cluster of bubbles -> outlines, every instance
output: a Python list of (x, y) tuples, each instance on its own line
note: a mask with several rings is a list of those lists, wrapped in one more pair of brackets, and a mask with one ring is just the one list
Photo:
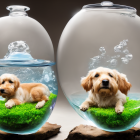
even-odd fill
[[(8, 73), (16, 75), (20, 80), (21, 83), (42, 83), (48, 86), (49, 89), (52, 93), (57, 94), (57, 81), (54, 72), (51, 67), (52, 66), (48, 66), (44, 67), (9, 67), (1, 67), (0, 71), (0, 75), (5, 74), (3, 73)], [(8, 53), (3, 57), (6, 58), (7, 58), (12, 54), (16, 52), (28, 53), (29, 55), (30, 51), (29, 46), (23, 41), (17, 41), (10, 43), (8, 47)]]
[(49, 90), (53, 93), (57, 93), (57, 82), (54, 72), (50, 66), (45, 67), (19, 67), (21, 68), (17, 67), (12, 67), (10, 68), (6, 67), (2, 67), (0, 70), (0, 75), (5, 74), (3, 73), (8, 73), (16, 75), (20, 80), (21, 83), (42, 83), (48, 86)]
[(45, 82), (47, 86), (48, 86), (50, 91), (53, 93), (54, 93), (58, 90), (57, 86), (57, 82), (56, 77), (54, 71), (50, 68), (52, 67), (48, 67), (44, 68), (44, 69), (42, 77), (44, 79), (40, 82), (43, 83), (41, 82)]
[(8, 51), (6, 55), (5, 54), (4, 58), (8, 58), (10, 54), (17, 52), (30, 53), (30, 51), (29, 46), (24, 42), (26, 41), (17, 41), (10, 43), (8, 46)]
[[(128, 40), (125, 40), (121, 41), (119, 45), (115, 46), (114, 49), (115, 54), (114, 56), (110, 56), (106, 54), (106, 51), (104, 47), (100, 47), (99, 50), (101, 53), (101, 54), (92, 58), (91, 59), (90, 63), (89, 68), (90, 69), (96, 68), (100, 66), (111, 67), (116, 67), (118, 64), (119, 59), (121, 59), (122, 63), (126, 64), (130, 63), (129, 62), (133, 57), (133, 55), (129, 52), (128, 48), (126, 48), (124, 47), (128, 45), (127, 44)], [(122, 55), (123, 53), (123, 57)]]

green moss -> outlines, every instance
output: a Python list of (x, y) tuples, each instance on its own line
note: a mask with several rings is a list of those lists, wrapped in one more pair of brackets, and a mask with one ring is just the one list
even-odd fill
[(127, 97), (127, 101), (124, 105), (125, 108), (122, 114), (118, 114), (115, 112), (115, 108), (113, 107), (107, 108), (103, 108), (91, 107), (86, 111), (91, 114), (92, 114), (93, 117), (95, 117), (101, 122), (111, 127), (122, 126), (126, 125), (133, 119), (137, 116), (140, 115), (140, 100), (129, 100), (129, 97)]
[(5, 126), (7, 126), (13, 128), (22, 128), (23, 126), (32, 125), (38, 124), (42, 119), (44, 115), (45, 114), (48, 107), (50, 107), (51, 104), (53, 99), (54, 99), (58, 96), (56, 95), (52, 93), (51, 93), (49, 97), (49, 99), (42, 108), (38, 109), (35, 108), (35, 107), (37, 103), (24, 103), (20, 105), (15, 106), (10, 109), (7, 109), (5, 106), (5, 101), (0, 101), (0, 125)]

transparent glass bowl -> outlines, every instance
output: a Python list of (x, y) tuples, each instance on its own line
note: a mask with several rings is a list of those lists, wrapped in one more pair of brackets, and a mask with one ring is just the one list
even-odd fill
[[(29, 46), (23, 41), (17, 41), (9, 44), (8, 48), (8, 52), (4, 57), (3, 59), (0, 59), (0, 104), (1, 108), (0, 117), (0, 128), (1, 130), (9, 133), (20, 134), (27, 134), (34, 133), (40, 129), (48, 119), (55, 105), (56, 100), (58, 91), (57, 81), (55, 73), (55, 63), (51, 61), (47, 60), (35, 59), (27, 52), (30, 51)], [(46, 89), (48, 101), (45, 101), (45, 105), (44, 106), (40, 108), (36, 108), (36, 104), (42, 100), (38, 99), (36, 100), (38, 101), (32, 101), (33, 97), (31, 93), (34, 86), (32, 87), (30, 91), (26, 93), (21, 84), (23, 84), (24, 83), (41, 83), (47, 86), (49, 91), (48, 91)], [(2, 80), (3, 74), (7, 75), (4, 76), (6, 80), (7, 76), (9, 77), (7, 74), (14, 74), (19, 80), (20, 83), (18, 89), (15, 88), (16, 87), (16, 83), (11, 80), (14, 78), (12, 75), (10, 75), (10, 78), (8, 82), (4, 80)], [(14, 105), (13, 107), (9, 109), (6, 105), (8, 101), (13, 99), (17, 99), (23, 103), (19, 105)], [(12, 93), (13, 93), (10, 89), (10, 88), (14, 87), (14, 95), (12, 97)], [(35, 96), (38, 98), (42, 98), (41, 96), (37, 97), (39, 92), (34, 91), (36, 92)], [(48, 92), (51, 94), (49, 95), (48, 96)], [(22, 89), (22, 92), (19, 90)], [(1, 91), (4, 90), (5, 92)], [(20, 93), (21, 97), (19, 95)], [(29, 93), (29, 98), (28, 96)]]
[[(137, 124), (140, 119), (138, 110), (137, 115), (124, 124), (123, 120), (123, 124), (119, 126), (117, 125), (113, 127), (106, 124), (105, 119), (102, 122), (96, 115), (92, 115), (90, 111), (82, 112), (79, 107), (88, 96), (88, 92), (85, 91), (81, 85), (81, 77), (84, 77), (88, 74), (89, 70), (95, 69), (99, 67), (106, 67), (111, 69), (115, 69), (122, 73), (124, 73), (127, 77), (132, 86), (128, 94), (129, 100), (132, 99), (139, 101), (140, 97), (139, 74), (140, 68), (139, 62), (140, 58), (139, 51), (140, 53), (140, 48), (139, 46), (140, 42), (139, 38), (140, 34), (140, 17), (136, 13), (136, 9), (132, 7), (121, 5), (114, 4), (111, 2), (102, 2), (102, 3), (86, 5), (77, 13), (74, 16), (68, 23), (64, 29), (59, 42), (57, 57), (57, 62), (58, 72), (60, 84), (65, 95), (71, 105), (80, 116), (91, 123), (102, 129), (107, 131), (114, 132), (124, 131), (132, 127)], [(139, 105), (130, 110), (130, 112), (139, 109)], [(123, 118), (123, 114), (124, 113), (120, 114), (121, 119)], [(128, 116), (132, 114), (130, 113)]]
[[(22, 103), (24, 104), (14, 106), (10, 109), (6, 108), (5, 102), (5, 97), (0, 96), (0, 104), (1, 108), (0, 117), (0, 130), (10, 133), (17, 134), (29, 134), (37, 132), (43, 125), (48, 119), (55, 105), (56, 100), (58, 91), (56, 73), (55, 65), (54, 60), (54, 52), (52, 43), (50, 38), (47, 32), (41, 24), (33, 18), (29, 17), (26, 11), (30, 10), (30, 8), (26, 6), (17, 5), (13, 5), (6, 8), (10, 11), (9, 16), (1, 17), (0, 20), (0, 24), (1, 36), (4, 36), (0, 40), (0, 47), (1, 49), (0, 54), (0, 58), (5, 57), (2, 59), (0, 59), (0, 79), (2, 74), (14, 74), (20, 80), (20, 84), (27, 83), (40, 83), (45, 84), (48, 88), (51, 94), (50, 93), (49, 99), (42, 108), (36, 109), (37, 102), (33, 103)], [(1, 82), (0, 87), (3, 86)], [(7, 50), (7, 45), (8, 47), (8, 53)]]
[[(41, 83), (46, 85), (49, 89), (51, 93), (49, 100), (50, 101), (47, 101), (45, 106), (45, 110), (40, 109), (36, 109), (35, 107), (37, 103), (29, 103), (29, 105), (33, 104), (31, 108), (27, 108), (27, 110), (24, 110), (24, 104), (15, 106), (10, 109), (6, 109), (6, 107), (2, 104), (1, 106), (5, 109), (4, 110), (0, 110), (4, 112), (3, 116), (0, 112), (0, 119), (1, 117), (0, 126), (0, 130), (10, 133), (19, 134), (27, 134), (34, 133), (40, 129), (48, 119), (52, 112), (56, 102), (57, 96), (58, 91), (57, 82), (56, 76), (54, 71), (54, 67), (52, 63), (49, 63), (46, 65), (39, 64), (38, 66), (31, 65), (27, 67), (28, 66), (24, 66), (24, 62), (19, 62), (22, 63), (20, 66), (11, 66), (3, 67), (0, 68), (0, 75), (7, 73), (16, 75), (20, 80), (20, 83)], [(0, 98), (0, 99), (2, 102), (6, 99), (1, 97)], [(26, 121), (24, 118), (24, 117), (28, 119)], [(21, 108), (23, 111), (24, 112), (21, 112)], [(7, 123), (6, 120), (9, 120)], [(18, 112), (15, 112), (14, 111), (15, 110), (16, 111)], [(12, 114), (13, 112), (14, 112), (14, 114)], [(31, 115), (32, 113), (32, 117)]]

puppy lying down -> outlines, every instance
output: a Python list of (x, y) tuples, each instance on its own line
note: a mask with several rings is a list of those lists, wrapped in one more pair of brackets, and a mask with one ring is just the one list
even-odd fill
[(91, 70), (85, 78), (84, 76), (81, 80), (81, 84), (83, 88), (87, 91), (89, 91), (89, 95), (87, 99), (81, 104), (80, 108), (82, 111), (86, 111), (88, 108), (93, 106), (100, 107), (115, 107), (115, 112), (119, 114), (120, 114), (123, 112), (124, 108), (124, 103), (126, 103), (126, 96), (129, 89), (130, 91), (131, 85), (128, 81), (126, 75), (123, 74), (118, 72), (118, 71), (107, 68), (99, 67), (99, 68)]
[(20, 105), (21, 103), (30, 102), (38, 102), (36, 106), (37, 109), (43, 107), (46, 101), (48, 101), (48, 98), (50, 94), (50, 92), (47, 86), (43, 84), (39, 83), (28, 83), (20, 84), (20, 82), (19, 80), (15, 75), (11, 74), (2, 74), (0, 78), (0, 96), (7, 99), (6, 100), (7, 102), (5, 104), (6, 108), (11, 108), (16, 105)]

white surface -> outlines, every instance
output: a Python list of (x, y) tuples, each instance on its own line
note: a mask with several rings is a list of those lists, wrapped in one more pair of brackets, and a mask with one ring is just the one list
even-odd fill
[(68, 135), (70, 130), (74, 128), (74, 127), (79, 125), (82, 124), (86, 124), (87, 122), (78, 115), (70, 105), (67, 100), (64, 96), (62, 92), (62, 91), (59, 90), (57, 101), (53, 111), (48, 121), (49, 122), (53, 124), (55, 124), (55, 123), (62, 126), (60, 130), (60, 133), (57, 135), (49, 139), (50, 140), (62, 140), (66, 139)]

